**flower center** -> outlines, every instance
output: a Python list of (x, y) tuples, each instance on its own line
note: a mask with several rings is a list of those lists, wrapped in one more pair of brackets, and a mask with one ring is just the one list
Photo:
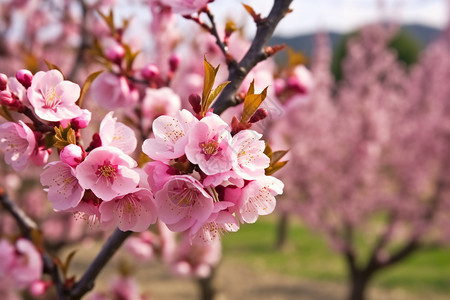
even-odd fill
[(209, 155), (216, 155), (218, 152), (218, 142), (215, 140), (213, 139), (206, 143), (201, 143), (202, 150), (204, 154)]
[(176, 205), (182, 207), (186, 207), (191, 206), (194, 204), (197, 194), (193, 191), (187, 187), (186, 186), (179, 190), (174, 191), (171, 193), (169, 193), (169, 199)]
[(55, 110), (56, 110), (57, 107), (61, 102), (60, 98), (56, 95), (56, 91), (54, 87), (48, 89), (45, 95), (45, 103), (43, 107), (44, 108), (49, 108)]
[(105, 160), (103, 165), (98, 165), (98, 167), (95, 173), (98, 177), (99, 179), (103, 177), (107, 179), (107, 183), (108, 181), (112, 185), (117, 178), (118, 166), (119, 165), (112, 165), (109, 160)]

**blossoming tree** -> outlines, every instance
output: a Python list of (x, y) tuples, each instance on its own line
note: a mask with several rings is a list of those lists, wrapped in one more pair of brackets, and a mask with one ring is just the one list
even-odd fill
[(448, 121), (450, 90), (444, 82), (449, 79), (450, 57), (448, 38), (443, 37), (425, 50), (419, 62), (408, 71), (396, 59), (395, 53), (388, 46), (390, 38), (395, 34), (395, 26), (374, 25), (363, 29), (348, 45), (348, 54), (343, 64), (344, 78), (342, 82), (332, 83), (329, 69), (330, 51), (320, 42), (313, 70), (316, 86), (307, 103), (289, 112), (285, 119), (274, 128), (273, 136), (292, 147), (290, 162), (283, 171), (286, 185), (285, 196), (294, 201), (290, 211), (296, 211), (311, 227), (323, 232), (335, 250), (345, 258), (351, 285), (347, 300), (365, 300), (368, 284), (379, 271), (398, 263), (419, 249), (431, 244), (448, 244), (449, 186), (448, 166), (449, 140)]

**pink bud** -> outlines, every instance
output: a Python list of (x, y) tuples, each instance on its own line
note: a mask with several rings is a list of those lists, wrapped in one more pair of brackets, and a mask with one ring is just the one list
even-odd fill
[(0, 74), (0, 91), (2, 91), (6, 90), (7, 86), (8, 77), (5, 74), (1, 73)]
[(31, 157), (32, 162), (37, 166), (41, 166), (47, 163), (50, 153), (51, 155), (52, 150), (51, 148), (47, 149), (46, 150), (44, 146), (38, 146), (40, 147), (36, 148)]
[(72, 120), (72, 125), (74, 129), (74, 130), (86, 128), (89, 124), (91, 120), (92, 113), (88, 110), (87, 109), (83, 109), (81, 110), (82, 114), (81, 115), (77, 117)]
[(150, 80), (158, 76), (159, 76), (160, 71), (158, 67), (154, 64), (150, 63), (151, 64), (148, 64), (141, 69), (141, 73), (142, 77), (148, 80)]
[(22, 70), (17, 71), (16, 76), (17, 80), (26, 88), (30, 87), (33, 77), (32, 73), (28, 70), (24, 69), (20, 69)]
[(201, 99), (199, 95), (197, 94), (191, 94), (188, 99), (188, 100), (192, 107), (194, 112), (198, 114), (201, 110)]
[(264, 108), (260, 108), (253, 114), (254, 115), (250, 118), (249, 123), (255, 123), (266, 118), (268, 115), (268, 111)]
[(77, 145), (73, 144), (70, 144), (65, 147), (64, 147), (60, 153), (60, 157), (61, 161), (73, 167), (76, 167), (82, 161), (83, 157), (83, 151), (81, 147)]
[(117, 64), (120, 64), (125, 54), (125, 50), (123, 46), (119, 44), (115, 44), (107, 49), (105, 55), (108, 59)]
[(175, 54), (172, 54), (169, 60), (170, 71), (173, 72), (175, 72), (177, 69), (179, 65), (181, 59), (180, 59), (179, 55)]
[(11, 93), (11, 92), (4, 90), (3, 89), (0, 93), (0, 104), (2, 105), (9, 106), (14, 102), (13, 97)]
[(47, 282), (40, 280), (35, 280), (30, 286), (30, 291), (31, 295), (35, 297), (39, 297), (45, 294), (46, 290), (48, 289), (49, 285)]
[(99, 133), (94, 133), (92, 137), (92, 140), (89, 146), (86, 150), (86, 151), (90, 151), (98, 147), (102, 146), (102, 142)]

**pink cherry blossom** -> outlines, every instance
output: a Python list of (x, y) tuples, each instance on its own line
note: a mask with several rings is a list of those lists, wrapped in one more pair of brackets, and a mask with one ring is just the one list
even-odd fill
[(41, 174), (40, 179), (42, 185), (48, 187), (48, 199), (52, 204), (54, 210), (67, 210), (76, 207), (80, 202), (84, 194), (84, 190), (80, 185), (77, 178), (75, 176), (75, 170), (69, 165), (63, 162), (60, 161), (47, 164), (44, 170)]
[(19, 120), (18, 124), (10, 121), (0, 125), (0, 147), (5, 153), (5, 162), (13, 167), (17, 171), (23, 170), (28, 164), (35, 148), (36, 144), (35, 136), (32, 130), (23, 122)]
[(43, 145), (35, 148), (31, 157), (30, 156), (32, 162), (37, 166), (42, 166), (47, 163), (50, 153), (51, 155), (52, 150), (51, 148), (47, 149), (46, 149), (44, 145)]
[[(125, 243), (124, 247), (132, 256), (138, 260), (143, 262), (151, 260), (155, 254), (152, 243), (152, 240), (156, 238), (153, 233), (148, 231), (144, 231), (140, 236), (133, 236), (128, 238)], [(144, 234), (151, 234), (151, 239), (141, 237)]]
[(231, 170), (228, 171), (206, 176), (204, 180), (203, 181), (203, 185), (206, 186), (211, 186), (215, 187), (219, 185), (227, 186), (231, 184), (236, 186), (239, 187), (243, 187), (244, 185), (244, 179), (238, 175), (235, 171)]
[(264, 153), (265, 145), (264, 141), (260, 140), (262, 135), (252, 130), (242, 130), (234, 136), (231, 143), (232, 153), (232, 159), (233, 169), (238, 175), (247, 180), (252, 180), (264, 176), (265, 172), (264, 170), (269, 166), (270, 160)]
[(82, 163), (76, 169), (76, 176), (81, 186), (86, 189), (91, 189), (95, 195), (105, 201), (109, 201), (116, 197), (130, 193), (134, 191), (139, 181), (139, 173), (131, 169), (137, 166), (137, 163), (130, 157), (117, 148), (107, 146), (103, 146), (92, 150)]
[(169, 180), (160, 191), (155, 194), (155, 199), (158, 210), (158, 217), (167, 225), (170, 230), (178, 232), (186, 230), (196, 222), (203, 222), (207, 220), (213, 211), (213, 199), (203, 188), (200, 182), (191, 176), (185, 175), (176, 175)]
[(219, 116), (212, 114), (201, 119), (190, 131), (189, 136), (189, 141), (185, 148), (186, 155), (190, 162), (197, 164), (204, 173), (208, 175), (212, 175), (230, 170), (232, 165), (231, 160), (232, 151), (229, 145), (231, 141), (231, 135), (228, 129), (228, 125)]
[(76, 84), (72, 82), (64, 80), (63, 76), (58, 70), (52, 70), (45, 72), (41, 71), (35, 74), (30, 87), (27, 91), (27, 95), (30, 102), (34, 108), (37, 116), (44, 120), (51, 121), (59, 121), (65, 119), (70, 119), (75, 118), (81, 115), (81, 110), (75, 103), (78, 99), (80, 95), (80, 87)]
[(71, 125), (74, 130), (86, 128), (89, 124), (92, 116), (92, 114), (89, 110), (85, 109), (81, 109), (81, 113), (78, 117), (71, 119), (65, 119), (60, 121), (60, 125), (64, 128), (66, 128), (70, 123)]
[(154, 192), (161, 190), (164, 185), (172, 176), (176, 174), (176, 170), (165, 164), (159, 161), (153, 161), (146, 164), (144, 168), (145, 173), (148, 175), (147, 179), (150, 189)]
[(144, 117), (153, 120), (162, 115), (174, 116), (181, 107), (181, 101), (179, 96), (173, 92), (172, 88), (166, 87), (157, 89), (147, 88), (145, 91), (145, 96), (143, 99), (142, 110)]
[(198, 278), (205, 278), (210, 276), (212, 269), (220, 262), (221, 256), (221, 243), (219, 239), (216, 239), (205, 245), (192, 243), (188, 234), (183, 234), (179, 245), (178, 246), (178, 251), (175, 255), (175, 259), (172, 263), (171, 269), (174, 274), (181, 276), (194, 276)]
[(115, 147), (121, 150), (126, 154), (130, 154), (136, 149), (137, 142), (134, 131), (130, 128), (121, 122), (117, 122), (117, 118), (113, 117), (113, 112), (109, 112), (103, 119), (101, 123), (99, 132), (103, 147), (104, 146), (110, 146)]
[(209, 1), (210, 0), (160, 0), (160, 3), (171, 8), (173, 13), (175, 13), (183, 15), (188, 15), (194, 13), (195, 13), (206, 6)]
[(16, 258), (10, 274), (11, 278), (12, 277), (17, 288), (24, 288), (30, 285), (32, 282), (41, 278), (43, 270), (43, 262), (40, 254), (33, 244), (29, 241), (21, 237), (16, 243)]
[(276, 204), (275, 195), (279, 195), (282, 194), (284, 185), (281, 181), (274, 177), (270, 176), (266, 176), (250, 182), (243, 188), (240, 200), (238, 205), (239, 209), (238, 214), (242, 222), (251, 223), (255, 223), (259, 215), (266, 215), (272, 213)]
[(93, 99), (98, 102), (99, 105), (106, 109), (111, 110), (119, 108), (128, 108), (132, 107), (137, 103), (139, 96), (138, 90), (131, 87), (126, 78), (122, 76), (117, 76), (108, 72), (104, 72), (97, 77), (93, 82), (91, 86), (90, 92)]
[(142, 148), (144, 153), (154, 160), (167, 161), (184, 155), (188, 137), (187, 135), (191, 127), (199, 121), (187, 110), (178, 111), (174, 117), (168, 116), (159, 116), (153, 123), (153, 128), (154, 138), (150, 138), (144, 141)]
[(103, 223), (116, 225), (121, 231), (130, 231), (141, 232), (147, 230), (150, 225), (155, 223), (157, 218), (156, 208), (153, 199), (152, 193), (146, 189), (137, 189), (135, 192), (122, 196), (117, 197), (110, 201), (105, 201), (100, 205), (101, 221)]
[(231, 202), (222, 201), (214, 203), (214, 210), (213, 212), (206, 222), (202, 223), (198, 222), (190, 228), (189, 235), (191, 236), (191, 240), (193, 244), (202, 244), (206, 245), (211, 243), (215, 240), (219, 240), (221, 236), (228, 232), (236, 232), (239, 228), (239, 224), (238, 222), (232, 213), (226, 210), (226, 209), (235, 205)]

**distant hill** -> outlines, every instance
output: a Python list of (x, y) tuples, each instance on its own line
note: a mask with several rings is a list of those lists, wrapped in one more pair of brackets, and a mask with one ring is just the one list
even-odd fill
[[(269, 45), (285, 44), (291, 47), (297, 51), (302, 51), (310, 58), (313, 50), (315, 34), (306, 34), (304, 35), (300, 35), (293, 37), (283, 37), (275, 36), (270, 40)], [(441, 31), (434, 28), (422, 25), (417, 24), (403, 25), (402, 28), (416, 38), (419, 43), (423, 46), (425, 46), (438, 37)], [(334, 49), (341, 38), (344, 34), (329, 32), (329, 37)]]

